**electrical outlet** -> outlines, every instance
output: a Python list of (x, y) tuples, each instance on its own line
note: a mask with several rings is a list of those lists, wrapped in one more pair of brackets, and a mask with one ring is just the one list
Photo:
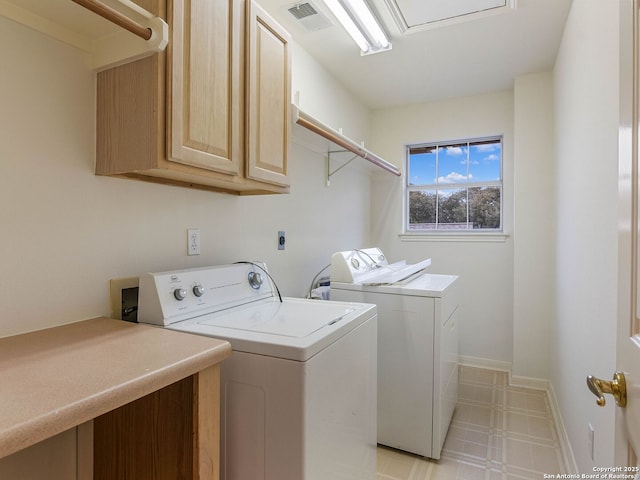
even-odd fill
[(286, 243), (285, 232), (283, 231), (278, 231), (278, 250), (284, 250), (285, 248), (285, 241)]
[(200, 255), (201, 251), (200, 246), (200, 229), (187, 229), (188, 237), (188, 256), (196, 255)]
[(594, 429), (591, 423), (589, 423), (588, 426), (588, 448), (592, 462), (594, 459)]

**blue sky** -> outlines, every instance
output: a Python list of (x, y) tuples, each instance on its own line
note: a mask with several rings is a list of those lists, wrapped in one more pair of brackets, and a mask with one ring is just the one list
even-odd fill
[(409, 182), (414, 185), (437, 183), (441, 185), (491, 181), (500, 180), (501, 145), (498, 139), (496, 143), (471, 145), (461, 144), (442, 147), (438, 147), (438, 152), (434, 149), (429, 153), (411, 154), (409, 162)]

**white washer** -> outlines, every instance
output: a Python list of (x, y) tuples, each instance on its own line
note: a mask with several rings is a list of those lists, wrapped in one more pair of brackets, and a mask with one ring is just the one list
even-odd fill
[(375, 306), (343, 302), (325, 302), (287, 297), (280, 299), (262, 264), (235, 264), (224, 266), (146, 274), (140, 277), (138, 321), (185, 332), (225, 339), (231, 343), (233, 355), (221, 365), (221, 479), (228, 480), (370, 480), (376, 477), (376, 393), (377, 319)]
[(458, 299), (457, 276), (428, 274), (423, 272), (432, 262), (428, 259), (411, 266), (402, 261), (390, 265), (379, 248), (337, 252), (332, 258), (330, 300), (375, 303), (378, 309), (378, 443), (435, 459), (439, 458), (457, 400), (458, 368)]

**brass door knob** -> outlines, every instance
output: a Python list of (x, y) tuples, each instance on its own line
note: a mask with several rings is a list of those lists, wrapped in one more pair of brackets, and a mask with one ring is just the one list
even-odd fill
[(597, 398), (597, 404), (600, 406), (604, 406), (606, 402), (604, 394), (612, 394), (616, 400), (616, 404), (621, 407), (625, 407), (627, 402), (626, 385), (625, 375), (619, 371), (615, 373), (612, 381), (605, 381), (589, 375), (586, 379), (588, 387)]

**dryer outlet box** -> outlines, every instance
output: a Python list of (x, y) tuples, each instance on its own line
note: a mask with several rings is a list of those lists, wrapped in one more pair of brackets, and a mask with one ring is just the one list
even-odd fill
[(111, 318), (124, 320), (132, 322), (137, 322), (138, 293), (139, 285), (139, 277), (129, 277), (125, 278), (110, 279), (110, 288)]

